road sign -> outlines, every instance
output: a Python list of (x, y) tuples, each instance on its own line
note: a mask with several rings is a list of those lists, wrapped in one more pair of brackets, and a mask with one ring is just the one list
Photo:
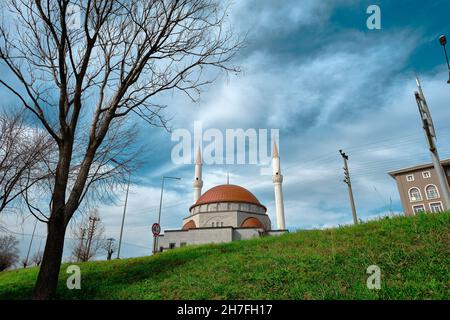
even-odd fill
[(161, 229), (159, 224), (158, 223), (154, 223), (152, 226), (152, 232), (154, 236), (158, 236), (160, 233)]

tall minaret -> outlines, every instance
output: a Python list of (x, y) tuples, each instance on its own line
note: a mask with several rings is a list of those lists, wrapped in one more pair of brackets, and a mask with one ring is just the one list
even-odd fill
[(203, 185), (202, 176), (202, 162), (200, 146), (199, 146), (197, 150), (196, 158), (195, 163), (195, 176), (193, 185), (194, 189), (194, 203), (200, 198), (201, 194), (201, 190)]
[(272, 179), (274, 184), (275, 200), (276, 209), (277, 225), (278, 229), (285, 230), (285, 223), (284, 208), (282, 188), (283, 177), (281, 173), (280, 160), (277, 145), (274, 139), (273, 148), (273, 157), (272, 161), (273, 175)]

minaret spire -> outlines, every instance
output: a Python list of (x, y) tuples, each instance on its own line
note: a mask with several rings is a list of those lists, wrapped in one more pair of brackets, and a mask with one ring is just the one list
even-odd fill
[(277, 225), (278, 229), (283, 230), (285, 229), (285, 221), (284, 208), (282, 187), (283, 177), (281, 173), (280, 159), (277, 145), (275, 139), (273, 139), (273, 147), (272, 154), (273, 152), (272, 161), (273, 177), (272, 179), (274, 184), (275, 202), (276, 209)]
[(195, 165), (195, 174), (193, 186), (194, 188), (194, 202), (195, 202), (200, 198), (201, 194), (201, 190), (203, 185), (202, 174), (202, 162), (201, 151), (200, 146), (198, 146), (196, 154)]

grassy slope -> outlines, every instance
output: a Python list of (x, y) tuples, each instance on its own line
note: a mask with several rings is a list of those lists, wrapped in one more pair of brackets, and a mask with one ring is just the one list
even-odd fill
[[(354, 227), (345, 227), (320, 231), (302, 231), (277, 237), (270, 237), (224, 244), (182, 248), (155, 256), (107, 262), (93, 262), (81, 264), (82, 278), (81, 290), (68, 290), (65, 285), (68, 276), (65, 272), (67, 265), (62, 266), (58, 296), (63, 299), (449, 299), (450, 213), (391, 218), (367, 223)], [(37, 268), (0, 273), (0, 299), (29, 298), (37, 272)], [(379, 265), (382, 273), (382, 289), (378, 291), (366, 289), (367, 267), (373, 264)]]

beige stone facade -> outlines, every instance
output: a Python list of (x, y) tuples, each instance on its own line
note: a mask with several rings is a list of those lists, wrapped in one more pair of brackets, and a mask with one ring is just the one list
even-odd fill
[[(418, 212), (422, 211), (427, 212), (438, 212), (443, 211), (444, 207), (441, 195), (441, 189), (433, 166), (430, 162), (429, 164), (420, 165), (393, 171), (388, 174), (396, 180), (396, 181), (405, 215), (413, 215)], [(447, 177), (447, 183), (450, 183), (450, 158), (441, 162)]]

